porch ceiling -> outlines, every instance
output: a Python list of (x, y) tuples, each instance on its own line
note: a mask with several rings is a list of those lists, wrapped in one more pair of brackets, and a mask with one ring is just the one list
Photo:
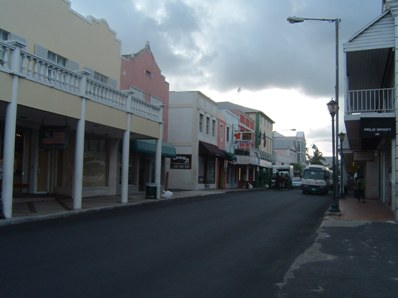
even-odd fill
[(353, 151), (356, 151), (361, 150), (361, 144), (360, 125), (360, 119), (356, 120), (348, 120), (350, 121), (345, 120), (345, 125), (349, 144), (349, 148)]
[(348, 84), (350, 90), (373, 89), (382, 88), (384, 83), (385, 83), (389, 73), (389, 65), (394, 65), (391, 61), (393, 58), (393, 52), (391, 48), (384, 48), (382, 49), (377, 49), (347, 52), (346, 55)]

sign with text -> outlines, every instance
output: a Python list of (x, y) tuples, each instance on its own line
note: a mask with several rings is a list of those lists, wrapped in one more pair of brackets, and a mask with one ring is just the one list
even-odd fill
[(170, 168), (173, 169), (191, 169), (191, 163), (192, 155), (184, 155), (180, 154), (182, 155), (177, 155), (175, 156), (177, 157), (171, 158), (170, 164)]
[(42, 127), (40, 131), (40, 146), (41, 148), (52, 149), (65, 149), (67, 146), (68, 140), (68, 136), (66, 127)]
[(378, 138), (382, 137), (391, 138), (395, 137), (395, 118), (361, 118), (361, 136), (365, 138)]
[(235, 131), (234, 136), (234, 142), (237, 143), (251, 144), (252, 142), (252, 132), (248, 131)]

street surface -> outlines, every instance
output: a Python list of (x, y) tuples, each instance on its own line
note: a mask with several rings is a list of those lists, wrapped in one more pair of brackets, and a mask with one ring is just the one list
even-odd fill
[(331, 196), (303, 195), (299, 190), (283, 191), (247, 191), (178, 200), (166, 200), (147, 205), (129, 207), (33, 223), (0, 227), (0, 297), (157, 297), (275, 297), (277, 283), (283, 281), (284, 275), (296, 258), (312, 245), (316, 236), (316, 232), (331, 201)]

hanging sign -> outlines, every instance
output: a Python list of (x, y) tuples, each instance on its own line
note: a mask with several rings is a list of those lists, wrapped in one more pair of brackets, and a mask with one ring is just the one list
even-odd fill
[(236, 131), (234, 134), (234, 141), (235, 143), (246, 144), (251, 144), (252, 142), (252, 135), (253, 133), (249, 131)]

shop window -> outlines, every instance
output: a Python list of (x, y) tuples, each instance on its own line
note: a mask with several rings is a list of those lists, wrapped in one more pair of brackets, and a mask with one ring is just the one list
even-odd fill
[(83, 186), (88, 187), (107, 186), (108, 176), (108, 150), (107, 141), (104, 139), (92, 137), (88, 137), (85, 141), (84, 163), (83, 178)]

